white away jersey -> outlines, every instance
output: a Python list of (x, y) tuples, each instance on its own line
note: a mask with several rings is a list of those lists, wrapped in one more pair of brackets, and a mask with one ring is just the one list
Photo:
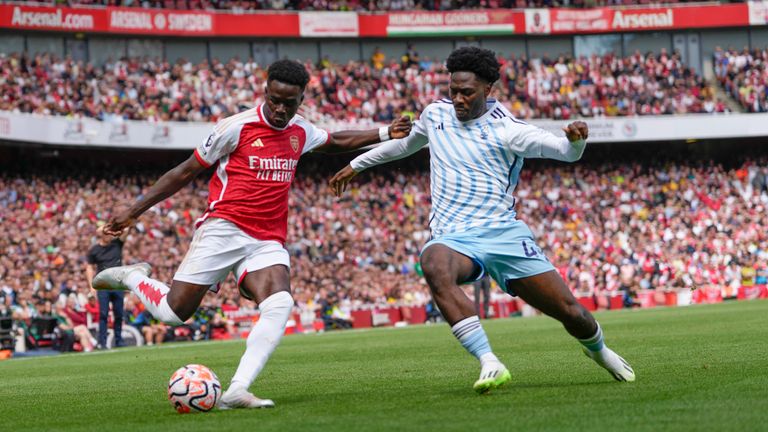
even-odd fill
[(411, 135), (406, 140), (423, 140), (422, 146), (429, 143), (431, 158), (431, 184), (432, 210), (430, 216), (430, 226), (433, 236), (438, 237), (447, 233), (462, 231), (475, 226), (494, 227), (504, 225), (515, 218), (515, 198), (513, 194), (525, 158), (553, 158), (562, 160), (577, 159), (582, 155), (571, 155), (569, 141), (564, 137), (558, 137), (549, 132), (516, 119), (504, 106), (493, 99), (488, 99), (488, 111), (479, 118), (466, 122), (458, 121), (451, 100), (444, 99), (429, 105), (414, 124)]

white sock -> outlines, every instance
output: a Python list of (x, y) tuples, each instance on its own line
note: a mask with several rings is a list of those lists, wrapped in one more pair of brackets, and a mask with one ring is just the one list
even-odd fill
[(483, 367), (487, 362), (499, 362), (498, 358), (494, 355), (490, 347), (487, 337), (477, 316), (471, 316), (460, 321), (453, 325), (451, 329), (454, 335), (466, 350), (477, 358)]
[(488, 363), (500, 363), (500, 360), (491, 352), (490, 352), (480, 356), (479, 361), (480, 359), (481, 366), (485, 366)]
[(170, 289), (163, 283), (145, 276), (140, 271), (133, 271), (127, 275), (124, 281), (123, 281), (142, 302), (150, 313), (157, 319), (168, 324), (179, 325), (183, 322), (170, 307), (167, 302), (167, 295)]
[(230, 385), (230, 390), (241, 388), (247, 390), (262, 370), (272, 353), (279, 343), (284, 333), (286, 324), (290, 316), (294, 303), (292, 296), (286, 290), (270, 296), (259, 304), (260, 318), (251, 331), (246, 342), (247, 348), (240, 361), (239, 365)]

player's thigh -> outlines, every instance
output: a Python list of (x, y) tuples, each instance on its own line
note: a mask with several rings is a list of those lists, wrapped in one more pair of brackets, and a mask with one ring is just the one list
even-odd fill
[(272, 295), (283, 291), (290, 292), (290, 272), (288, 266), (281, 264), (277, 264), (246, 273), (240, 283), (240, 290), (241, 294), (259, 304)]
[(548, 315), (560, 320), (565, 319), (575, 314), (579, 314), (579, 305), (573, 294), (557, 271), (553, 270), (520, 279), (506, 280), (506, 288), (507, 292), (520, 298), (533, 307)]
[(235, 275), (238, 281), (241, 295), (246, 298), (254, 301), (258, 304), (271, 295), (283, 291), (290, 291), (290, 257), (283, 245), (275, 241), (261, 241), (255, 240), (248, 245), (246, 257), (235, 265)]
[(185, 257), (174, 276), (174, 281), (183, 282), (193, 285), (213, 286), (225, 279), (239, 261), (247, 256), (249, 244), (254, 240), (232, 223), (222, 219), (210, 219), (197, 229), (195, 234)]
[(426, 246), (421, 255), (421, 264), (425, 277), (433, 288), (438, 288), (444, 285), (452, 285), (461, 284), (469, 281), (481, 273), (480, 264), (471, 258), (466, 254), (458, 251), (444, 243), (434, 243)]

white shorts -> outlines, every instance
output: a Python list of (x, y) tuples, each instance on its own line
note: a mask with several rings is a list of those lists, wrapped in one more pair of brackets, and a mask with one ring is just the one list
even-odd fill
[(174, 276), (174, 280), (200, 285), (211, 285), (211, 291), (218, 292), (217, 284), (227, 277), (230, 272), (234, 273), (239, 286), (246, 274), (255, 271), (275, 265), (284, 265), (290, 269), (289, 254), (279, 242), (271, 240), (267, 241), (258, 240), (245, 233), (230, 221), (218, 218), (212, 218), (207, 220), (196, 230), (187, 253)]

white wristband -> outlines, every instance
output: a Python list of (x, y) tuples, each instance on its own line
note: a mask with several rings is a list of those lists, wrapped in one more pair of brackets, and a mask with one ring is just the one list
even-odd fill
[(390, 126), (383, 126), (379, 128), (379, 134), (380, 142), (384, 142), (390, 140), (389, 127)]

